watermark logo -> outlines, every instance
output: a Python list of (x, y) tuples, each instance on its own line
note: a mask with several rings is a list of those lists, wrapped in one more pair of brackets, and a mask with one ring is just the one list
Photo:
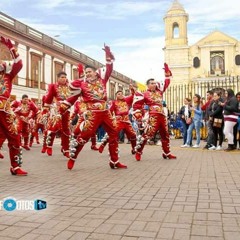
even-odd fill
[(34, 209), (37, 210), (42, 210), (47, 208), (47, 202), (42, 200), (37, 199), (37, 200), (34, 201)]
[(11, 211), (20, 210), (42, 210), (47, 208), (47, 202), (43, 200), (39, 199), (33, 200), (16, 200), (15, 198), (9, 197), (10, 198), (6, 198), (2, 201), (0, 201), (0, 210), (3, 210), (11, 212)]

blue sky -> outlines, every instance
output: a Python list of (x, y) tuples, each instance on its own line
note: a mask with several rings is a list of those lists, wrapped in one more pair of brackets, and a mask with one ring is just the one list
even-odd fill
[[(163, 53), (162, 49), (165, 45), (164, 28), (163, 18), (169, 8), (172, 6), (173, 0), (97, 0), (40, 0), (36, 1), (24, 0), (0, 0), (0, 10), (6, 14), (52, 37), (59, 35), (56, 39), (61, 42), (103, 63), (104, 63), (104, 52), (101, 50), (104, 43), (110, 46), (116, 58), (114, 65), (115, 70), (133, 79), (143, 83), (149, 78), (152, 77), (159, 79), (163, 78)], [(240, 40), (240, 29), (239, 27), (240, 17), (238, 5), (239, 0), (203, 0), (199, 1), (185, 0), (178, 0), (189, 14), (188, 29), (188, 37), (189, 45), (193, 44), (213, 31), (218, 30), (235, 38)]]

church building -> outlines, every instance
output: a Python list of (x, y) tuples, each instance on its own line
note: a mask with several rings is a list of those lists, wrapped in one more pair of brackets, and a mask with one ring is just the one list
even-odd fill
[(219, 79), (227, 77), (235, 77), (240, 75), (240, 42), (236, 39), (220, 31), (215, 30), (191, 46), (188, 43), (188, 37), (187, 24), (190, 17), (178, 0), (175, 0), (170, 8), (164, 17), (165, 29), (165, 45), (164, 50), (165, 60), (171, 68), (174, 77), (173, 84), (188, 83), (192, 81), (196, 82), (216, 79), (216, 77)]

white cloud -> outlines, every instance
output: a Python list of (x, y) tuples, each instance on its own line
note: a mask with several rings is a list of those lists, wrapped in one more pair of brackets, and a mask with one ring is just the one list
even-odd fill
[[(0, 3), (1, 12), (2, 11), (4, 11), (4, 9), (11, 8), (14, 6), (12, 5), (16, 5), (16, 0), (1, 0)], [(18, 4), (22, 5), (20, 4), (25, 3), (25, 0), (18, 0)]]
[(41, 20), (35, 19), (23, 18), (19, 18), (18, 20), (38, 31), (50, 36), (51, 37), (53, 37), (57, 35), (63, 39), (69, 38), (76, 37), (76, 35), (82, 35), (86, 34), (85, 32), (75, 31), (72, 30), (70, 25), (66, 24), (44, 24), (39, 21)]
[(186, 5), (183, 5), (187, 13), (188, 12), (189, 13), (191, 21), (194, 21), (191, 18), (192, 15), (196, 21), (202, 20), (206, 22), (207, 21), (211, 20), (212, 21), (222, 21), (220, 22), (227, 20), (237, 18), (239, 19), (239, 9), (233, 6), (237, 6), (239, 2), (238, 0), (230, 0), (220, 1), (216, 2), (215, 0), (203, 0), (195, 2), (190, 1), (186, 1)]
[(146, 29), (151, 32), (161, 32), (159, 31), (163, 30), (164, 25), (161, 23), (150, 23), (146, 25)]
[(134, 39), (116, 40), (112, 47), (113, 49), (116, 48), (116, 56), (115, 69), (120, 72), (129, 77), (140, 82), (145, 83), (148, 78), (152, 77), (156, 79), (160, 79), (163, 75), (162, 67), (164, 62), (164, 57), (162, 48), (164, 45), (164, 37), (155, 37), (157, 38)]
[(90, 1), (92, 2), (87, 1), (69, 0), (68, 1), (62, 0), (51, 0), (53, 1), (45, 0), (40, 1), (33, 6), (38, 9), (43, 8), (49, 12), (50, 11), (52, 15), (56, 15), (69, 14), (69, 16), (94, 16), (94, 18), (109, 19), (123, 19), (130, 16), (136, 16), (149, 13), (149, 11), (152, 15), (154, 11), (156, 15), (159, 14), (159, 10), (157, 10), (162, 8), (162, 3), (158, 1), (108, 1), (104, 2), (96, 1)]
[[(164, 54), (162, 48), (164, 45), (164, 37), (157, 37), (155, 38), (133, 39), (116, 39), (110, 47), (115, 56), (114, 69), (119, 72), (132, 79), (142, 83), (145, 83), (147, 79), (152, 77), (156, 79), (156, 80), (160, 80), (164, 77), (164, 73), (162, 68), (164, 63)], [(83, 53), (96, 60), (104, 64), (104, 52), (101, 50), (103, 46), (95, 45), (89, 45), (85, 47), (80, 46), (76, 48)]]
[(142, 49), (137, 49), (134, 51), (128, 53), (126, 52), (120, 53), (120, 54), (116, 56), (115, 70), (139, 82), (144, 83), (146, 82), (146, 80), (152, 77), (158, 80), (160, 80), (163, 76), (163, 72), (162, 68), (164, 61), (163, 51), (159, 50), (159, 46), (149, 46)]
[(75, 6), (77, 2), (74, 0), (49, 0), (51, 1), (47, 0), (40, 0), (42, 1), (34, 2), (35, 9), (36, 8), (52, 9), (61, 8), (70, 7)]

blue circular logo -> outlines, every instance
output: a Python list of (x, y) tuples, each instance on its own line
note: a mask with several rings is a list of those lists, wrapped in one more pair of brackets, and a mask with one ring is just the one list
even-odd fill
[(3, 208), (7, 211), (12, 211), (16, 209), (17, 205), (15, 200), (13, 199), (8, 199), (4, 200), (3, 204)]

